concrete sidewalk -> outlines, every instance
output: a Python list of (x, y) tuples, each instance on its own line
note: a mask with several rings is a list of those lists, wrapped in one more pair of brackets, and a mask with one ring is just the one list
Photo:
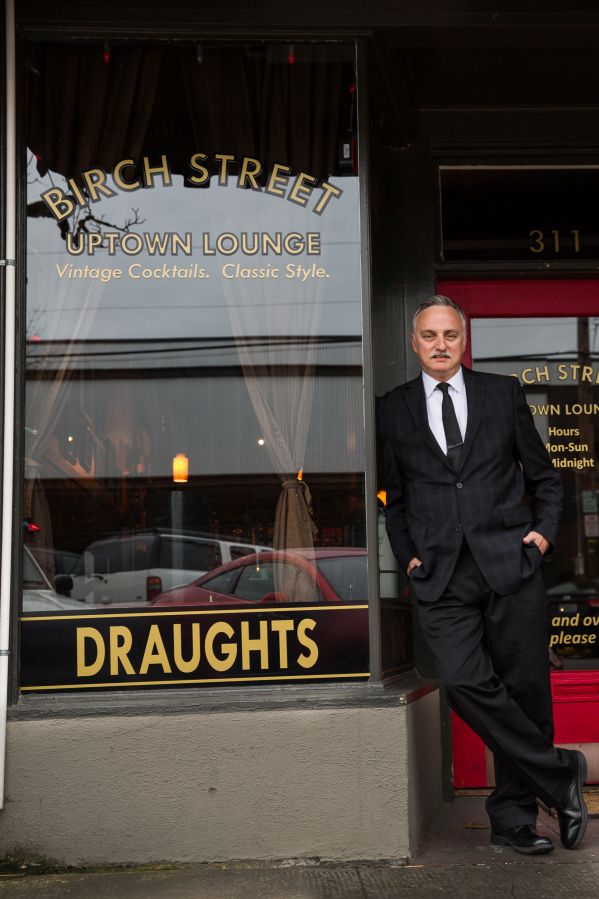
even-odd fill
[(22, 897), (28, 899), (405, 899), (437, 899), (441, 896), (458, 899), (561, 899), (568, 895), (580, 899), (595, 899), (599, 894), (599, 866), (512, 864), (497, 865), (382, 868), (305, 869), (256, 869), (192, 867), (173, 872), (53, 875), (6, 880), (0, 887), (0, 897)]
[[(555, 847), (554, 851), (546, 855), (533, 857), (518, 855), (508, 847), (493, 846), (490, 842), (490, 828), (484, 805), (485, 795), (457, 796), (453, 803), (446, 803), (419, 851), (411, 860), (411, 865), (503, 865), (515, 862), (530, 865), (595, 865), (599, 868), (599, 818), (589, 819), (585, 837), (580, 846), (574, 851), (565, 850), (560, 843), (558, 822), (543, 811), (539, 812), (537, 827), (540, 832), (551, 839)], [(585, 794), (590, 811), (596, 811), (599, 793)]]

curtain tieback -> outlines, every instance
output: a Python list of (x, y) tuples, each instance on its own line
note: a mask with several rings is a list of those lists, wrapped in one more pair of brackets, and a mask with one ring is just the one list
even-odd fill
[(282, 489), (290, 490), (295, 488), (299, 488), (311, 520), (313, 517), (313, 513), (311, 495), (309, 488), (306, 482), (297, 478), (282, 482)]
[(307, 484), (297, 478), (290, 478), (282, 482), (282, 490), (277, 507), (273, 539), (274, 549), (313, 548), (313, 538), (318, 532), (313, 520), (313, 512), (311, 502), (311, 495)]

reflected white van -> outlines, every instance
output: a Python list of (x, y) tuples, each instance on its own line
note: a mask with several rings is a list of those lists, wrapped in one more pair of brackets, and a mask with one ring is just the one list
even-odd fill
[(55, 590), (35, 558), (29, 547), (23, 546), (23, 594), (22, 609), (23, 613), (65, 611), (82, 608), (82, 604), (73, 599), (68, 595), (60, 594)]
[(270, 547), (241, 543), (216, 536), (160, 530), (161, 531), (121, 535), (93, 542), (80, 557), (72, 572), (73, 586), (70, 597), (91, 605), (120, 605), (134, 603), (148, 603), (165, 590), (188, 584), (213, 569), (243, 556), (271, 549)]

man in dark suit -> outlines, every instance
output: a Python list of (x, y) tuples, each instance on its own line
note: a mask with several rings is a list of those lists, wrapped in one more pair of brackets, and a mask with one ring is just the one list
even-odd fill
[(423, 632), (433, 653), (451, 708), (478, 734), (494, 754), (497, 787), (485, 803), (492, 827), (491, 841), (528, 855), (552, 851), (553, 843), (536, 831), (537, 797), (558, 811), (562, 845), (571, 850), (580, 844), (586, 827), (587, 811), (582, 794), (587, 762), (581, 752), (555, 748), (549, 670), (546, 598), (539, 565), (556, 538), (562, 501), (561, 483), (536, 428), (526, 398), (517, 378), (472, 371), (461, 366), (466, 340), (466, 319), (460, 307), (448, 298), (436, 296), (421, 303), (414, 317), (412, 343), (422, 368), (421, 376), (394, 389), (381, 400), (380, 425), (385, 451), (388, 533), (395, 556), (410, 578)]

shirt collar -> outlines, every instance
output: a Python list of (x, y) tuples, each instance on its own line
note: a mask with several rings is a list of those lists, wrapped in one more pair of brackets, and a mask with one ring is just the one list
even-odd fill
[[(460, 367), (458, 371), (447, 383), (452, 386), (455, 391), (461, 394), (465, 394), (465, 387), (462, 367)], [(440, 382), (433, 378), (422, 370), (422, 376), (426, 399), (429, 399)]]

